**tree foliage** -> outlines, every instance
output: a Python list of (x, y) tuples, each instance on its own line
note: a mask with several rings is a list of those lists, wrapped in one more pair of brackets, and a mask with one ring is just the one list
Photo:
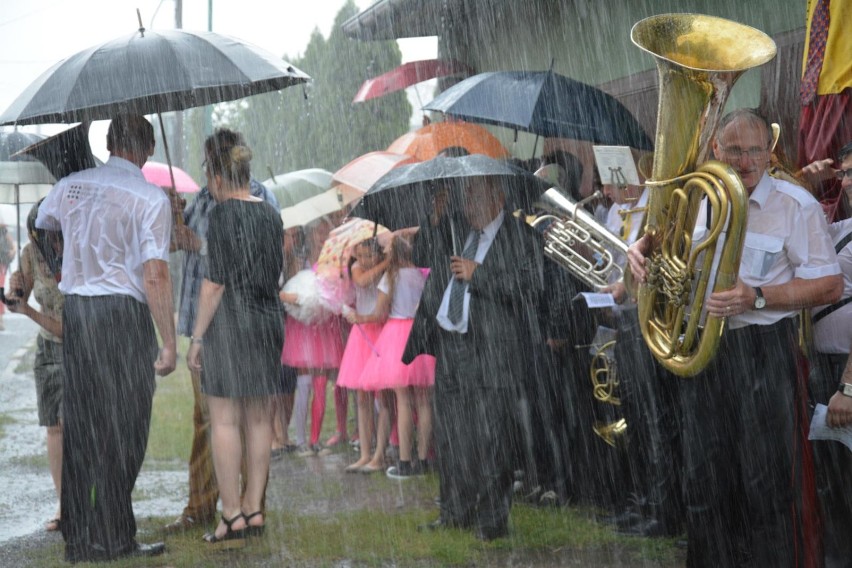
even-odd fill
[(352, 0), (348, 0), (337, 14), (330, 36), (326, 39), (315, 29), (303, 56), (283, 58), (310, 75), (313, 80), (305, 86), (295, 86), (279, 92), (260, 95), (218, 107), (213, 120), (215, 126), (226, 126), (243, 132), (253, 150), (253, 170), (257, 179), (267, 179), (269, 171), (277, 173), (316, 167), (334, 171), (360, 155), (372, 151), (385, 149), (394, 139), (407, 131), (412, 110), (403, 91), (354, 105), (351, 100), (365, 80), (401, 65), (401, 53), (395, 41), (363, 42), (347, 38), (339, 26), (359, 11)]

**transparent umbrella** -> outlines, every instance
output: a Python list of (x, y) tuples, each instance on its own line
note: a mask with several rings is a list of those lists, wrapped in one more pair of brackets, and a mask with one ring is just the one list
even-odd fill
[(273, 193), (282, 209), (293, 206), (306, 199), (317, 195), (330, 189), (333, 183), (331, 172), (318, 168), (311, 168), (298, 170), (282, 174), (274, 174), (262, 184)]

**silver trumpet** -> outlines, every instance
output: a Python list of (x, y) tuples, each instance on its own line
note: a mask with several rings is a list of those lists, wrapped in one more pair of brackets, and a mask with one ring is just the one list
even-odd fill
[(576, 202), (566, 196), (556, 188), (552, 188), (543, 193), (534, 206), (547, 212), (534, 218), (530, 223), (534, 228), (549, 221), (553, 222), (544, 230), (545, 254), (575, 276), (596, 290), (603, 288), (623, 278), (624, 272), (618, 261), (626, 259), (628, 245), (598, 222), (583, 206), (588, 202), (602, 198), (601, 192), (597, 191), (580, 202)]

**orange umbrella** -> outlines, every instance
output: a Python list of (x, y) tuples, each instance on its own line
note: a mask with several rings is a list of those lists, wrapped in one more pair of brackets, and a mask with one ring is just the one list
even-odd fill
[(408, 154), (422, 161), (431, 159), (444, 149), (452, 147), (461, 147), (465, 149), (471, 154), (482, 154), (494, 158), (504, 158), (509, 157), (509, 153), (495, 136), (483, 127), (476, 124), (460, 121), (446, 121), (444, 122), (432, 123), (412, 133), (405, 134), (396, 140), (388, 147), (388, 151), (400, 154)]
[(386, 151), (375, 151), (363, 155), (353, 160), (335, 172), (332, 177), (332, 182), (341, 186), (344, 190), (349, 189), (363, 193), (369, 190), (376, 181), (391, 170), (401, 165), (415, 162), (419, 160), (410, 155), (402, 153), (394, 153)]

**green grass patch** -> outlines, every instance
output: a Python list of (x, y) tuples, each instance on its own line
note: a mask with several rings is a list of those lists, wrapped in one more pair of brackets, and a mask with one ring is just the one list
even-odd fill
[(12, 424), (16, 423), (16, 419), (8, 414), (0, 413), (0, 440), (5, 436), (5, 427)]

